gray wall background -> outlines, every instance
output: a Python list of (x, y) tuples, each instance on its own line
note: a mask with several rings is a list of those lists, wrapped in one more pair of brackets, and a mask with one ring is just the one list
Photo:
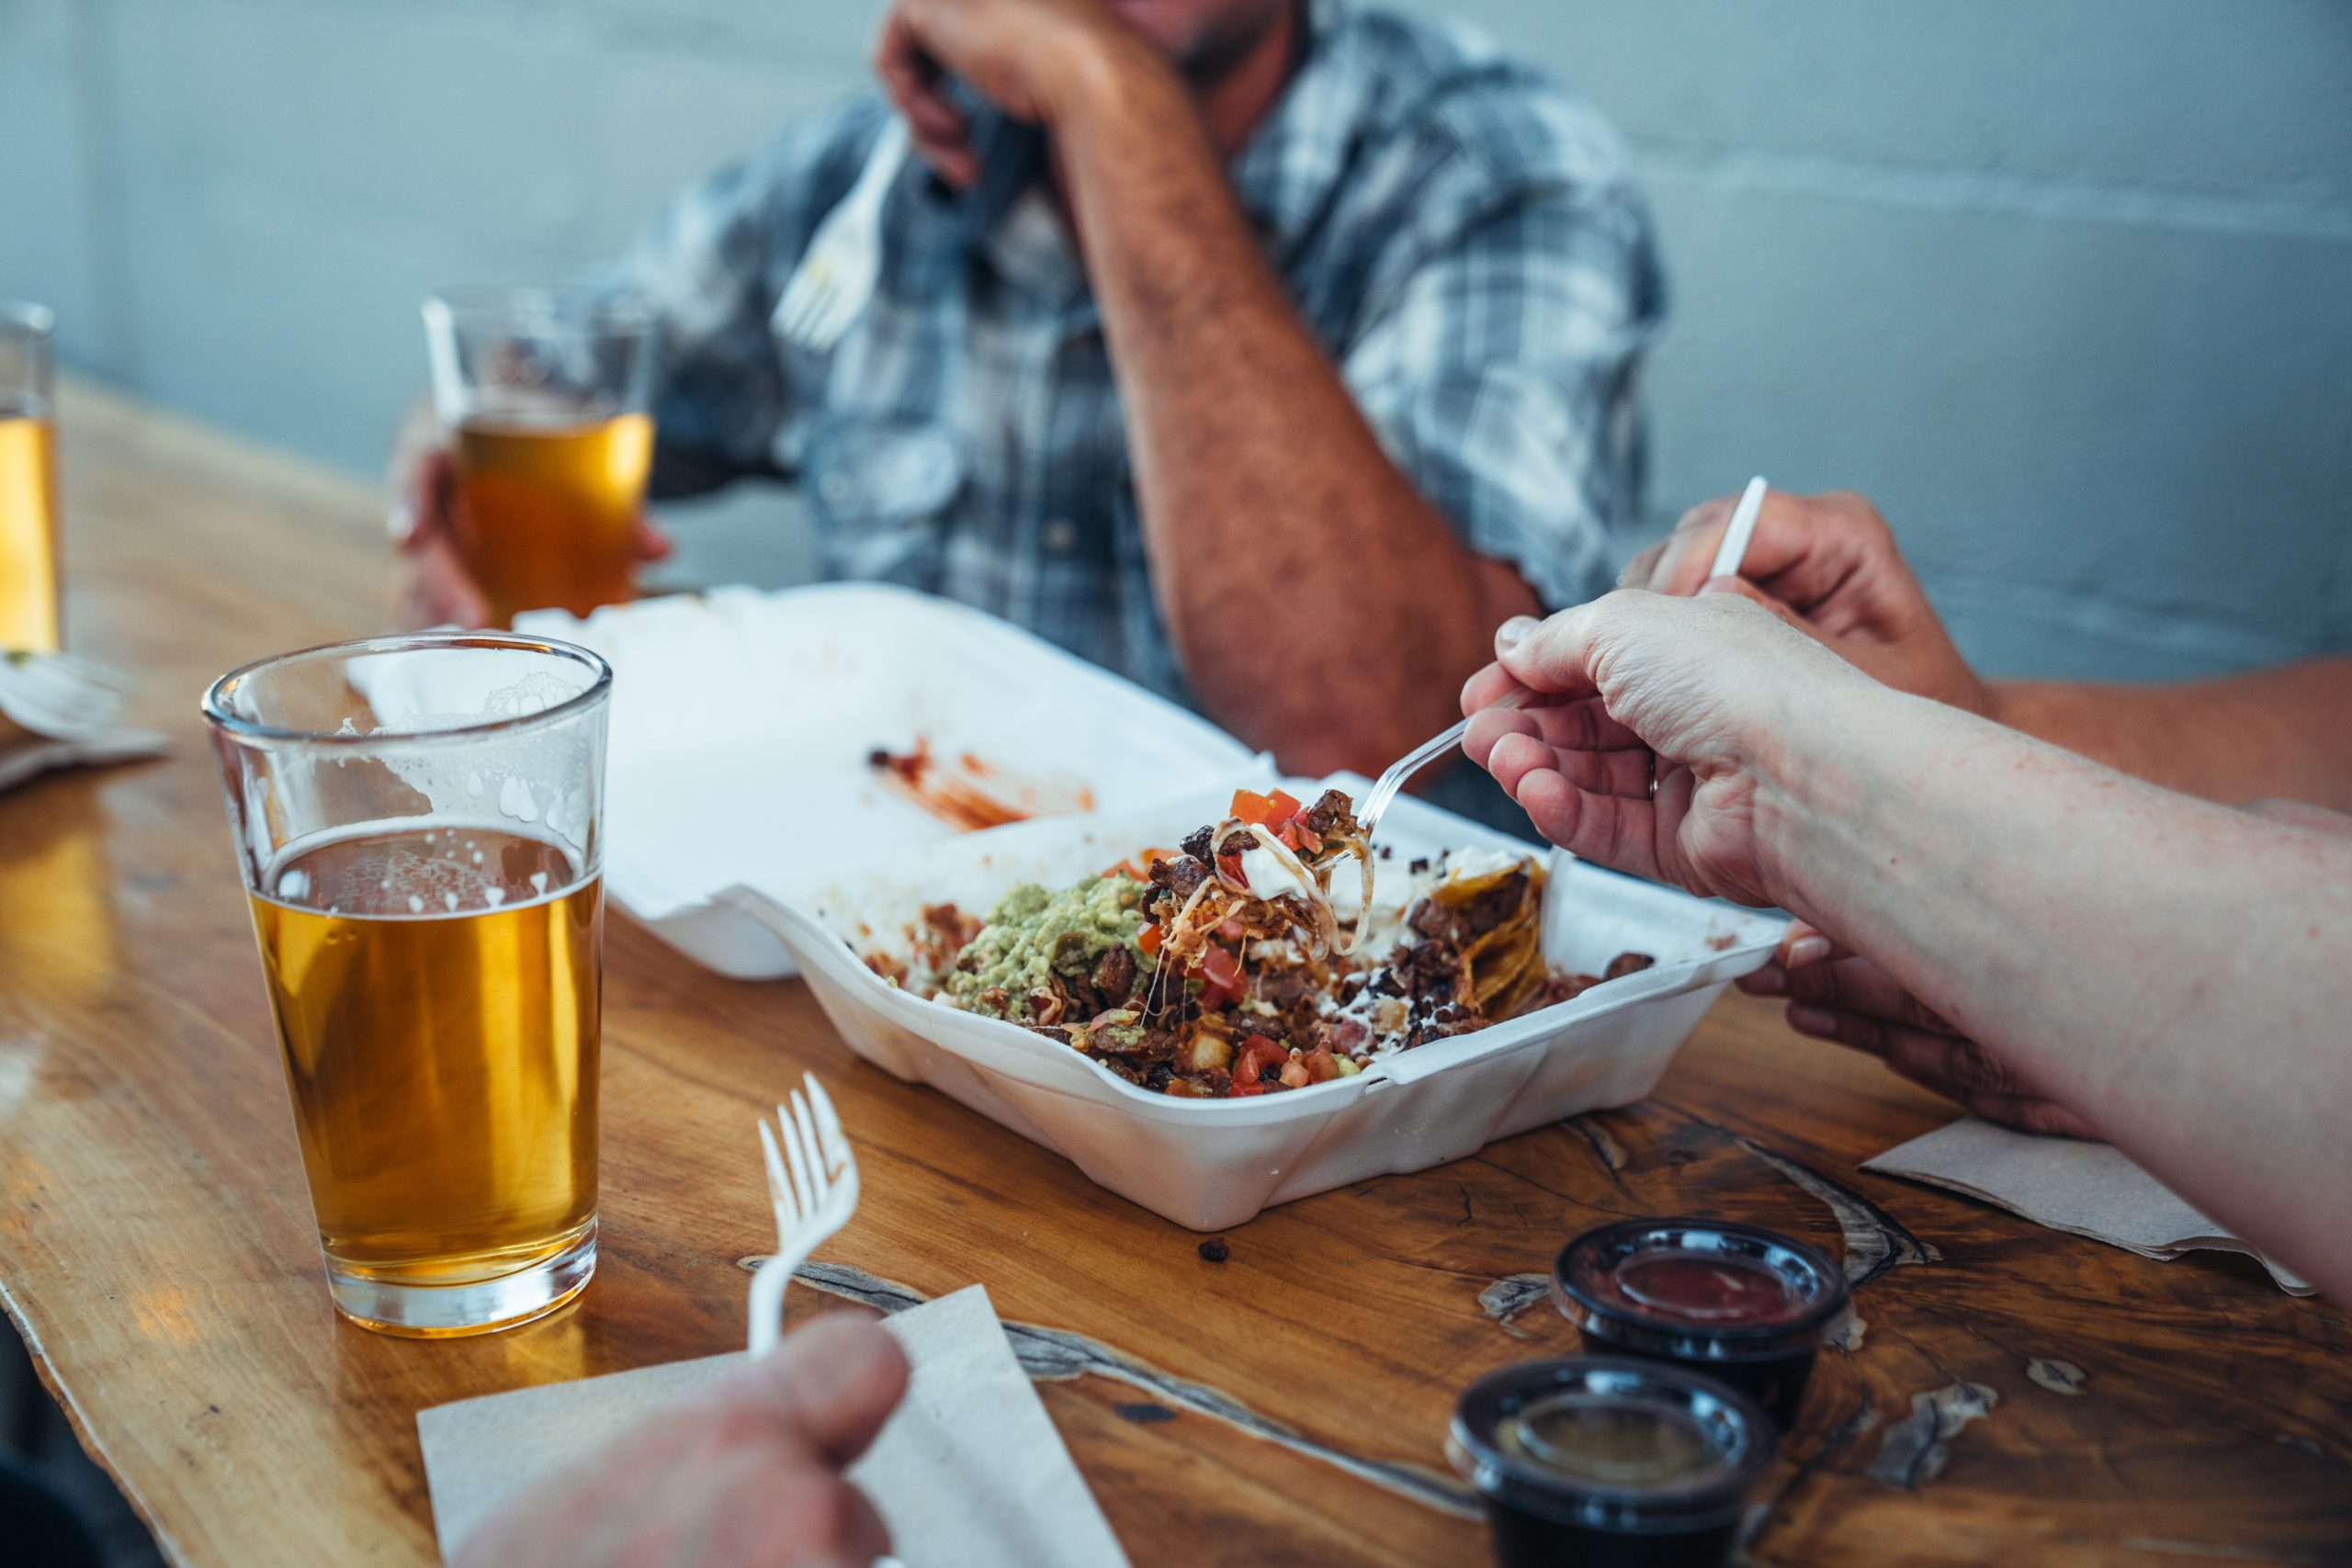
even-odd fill
[[(1675, 290), (1674, 321), (1652, 373), (1657, 523), (1762, 469), (1784, 488), (1858, 487), (1881, 501), (1968, 651), (1996, 671), (2165, 677), (2352, 645), (2352, 3), (2318, 0), (1449, 0), (1596, 100), (1629, 135), (1657, 211)], [(53, 305), (70, 364), (143, 395), (365, 474), (378, 472), (389, 427), (423, 377), (416, 298), (447, 281), (564, 274), (619, 245), (671, 189), (861, 83), (871, 0), (0, 0), (0, 292)], [(688, 527), (688, 573), (781, 581), (800, 569), (791, 507), (775, 494), (742, 498)]]

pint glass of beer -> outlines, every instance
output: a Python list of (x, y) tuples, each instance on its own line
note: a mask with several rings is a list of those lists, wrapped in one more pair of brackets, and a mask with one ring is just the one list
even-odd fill
[(554, 1310), (586, 1285), (595, 1260), (601, 951), (601, 821), (609, 669), (595, 654), (566, 643), (491, 633), (435, 633), (343, 644), (276, 657), (222, 676), (204, 700), (260, 948), (334, 1304), (362, 1326), (412, 1337), (463, 1335), (512, 1325)]
[(56, 652), (61, 647), (60, 559), (51, 383), (52, 322), (50, 311), (37, 305), (0, 302), (0, 651)]
[(648, 407), (657, 329), (650, 310), (634, 297), (589, 289), (546, 287), (443, 293), (424, 303), (435, 408), (448, 438), (455, 474), (454, 525), (458, 552), (501, 626), (520, 611), (556, 606), (578, 615), (634, 597), (636, 525), (652, 456), (654, 431)]

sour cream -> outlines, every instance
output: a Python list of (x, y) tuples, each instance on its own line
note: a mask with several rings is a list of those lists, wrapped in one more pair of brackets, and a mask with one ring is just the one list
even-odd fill
[(1270, 899), (1287, 894), (1294, 895), (1311, 908), (1317, 895), (1311, 884), (1301, 879), (1282, 859), (1260, 843), (1246, 851), (1240, 857), (1241, 876), (1254, 896), (1261, 899)]

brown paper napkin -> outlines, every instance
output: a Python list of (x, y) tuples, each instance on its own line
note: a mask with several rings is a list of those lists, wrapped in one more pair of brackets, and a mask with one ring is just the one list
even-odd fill
[(2042, 1225), (2114, 1245), (2162, 1261), (2196, 1248), (2232, 1251), (2254, 1256), (2289, 1294), (2312, 1295), (2314, 1287), (2205, 1216), (2109, 1145), (2024, 1134), (1976, 1118), (1968, 1117), (1865, 1161), (1862, 1168), (1928, 1182), (1992, 1202)]
[[(884, 1319), (913, 1366), (909, 1393), (874, 1446), (849, 1473), (871, 1498), (891, 1529), (896, 1557), (909, 1568), (1126, 1568), (1126, 1558), (1012, 1352), (983, 1287), (977, 1285)], [(445, 1557), (507, 1498), (542, 1475), (585, 1455), (633, 1423), (741, 1364), (737, 1353), (464, 1401), (420, 1411), (417, 1420), (438, 1539)]]
[(166, 748), (164, 736), (122, 725), (123, 689), (119, 679), (85, 662), (62, 656), (13, 652), (0, 655), (0, 791), (52, 768), (109, 762), (158, 754)]

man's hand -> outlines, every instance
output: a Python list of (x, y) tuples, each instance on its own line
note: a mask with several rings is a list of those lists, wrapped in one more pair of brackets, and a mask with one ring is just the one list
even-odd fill
[(1709, 583), (1705, 575), (1730, 520), (1736, 498), (1719, 498), (1690, 511), (1670, 536), (1634, 558), (1621, 577), (1621, 585), (1672, 595), (1733, 591), (1763, 604), (1885, 684), (1982, 715), (1993, 714), (1994, 694), (1962, 658), (1898, 550), (1884, 519), (1868, 501), (1849, 491), (1805, 497), (1770, 491), (1765, 498), (1740, 575)]
[(873, 1505), (841, 1474), (874, 1440), (905, 1390), (909, 1368), (894, 1339), (870, 1321), (836, 1314), (788, 1335), (775, 1352), (695, 1400), (644, 1423), (592, 1458), (539, 1483), (470, 1535), (456, 1561), (456, 1568), (865, 1568), (889, 1550), (888, 1535)]
[(963, 118), (944, 95), (945, 79), (955, 77), (1014, 119), (1051, 128), (1066, 96), (1086, 75), (1110, 62), (1173, 73), (1099, 0), (897, 0), (885, 17), (876, 46), (875, 70), (906, 118), (916, 147), (944, 179), (958, 186), (971, 186), (980, 175)]
[(1975, 1115), (2029, 1133), (2094, 1140), (2098, 1135), (2080, 1116), (2036, 1092), (1980, 1043), (1965, 1036), (1868, 960), (1847, 953), (1801, 921), (1786, 934), (1773, 962), (1736, 982), (1747, 995), (1788, 998), (1787, 1021), (1798, 1032), (1836, 1042), (1880, 1057), (1897, 1074), (1957, 1102)]

